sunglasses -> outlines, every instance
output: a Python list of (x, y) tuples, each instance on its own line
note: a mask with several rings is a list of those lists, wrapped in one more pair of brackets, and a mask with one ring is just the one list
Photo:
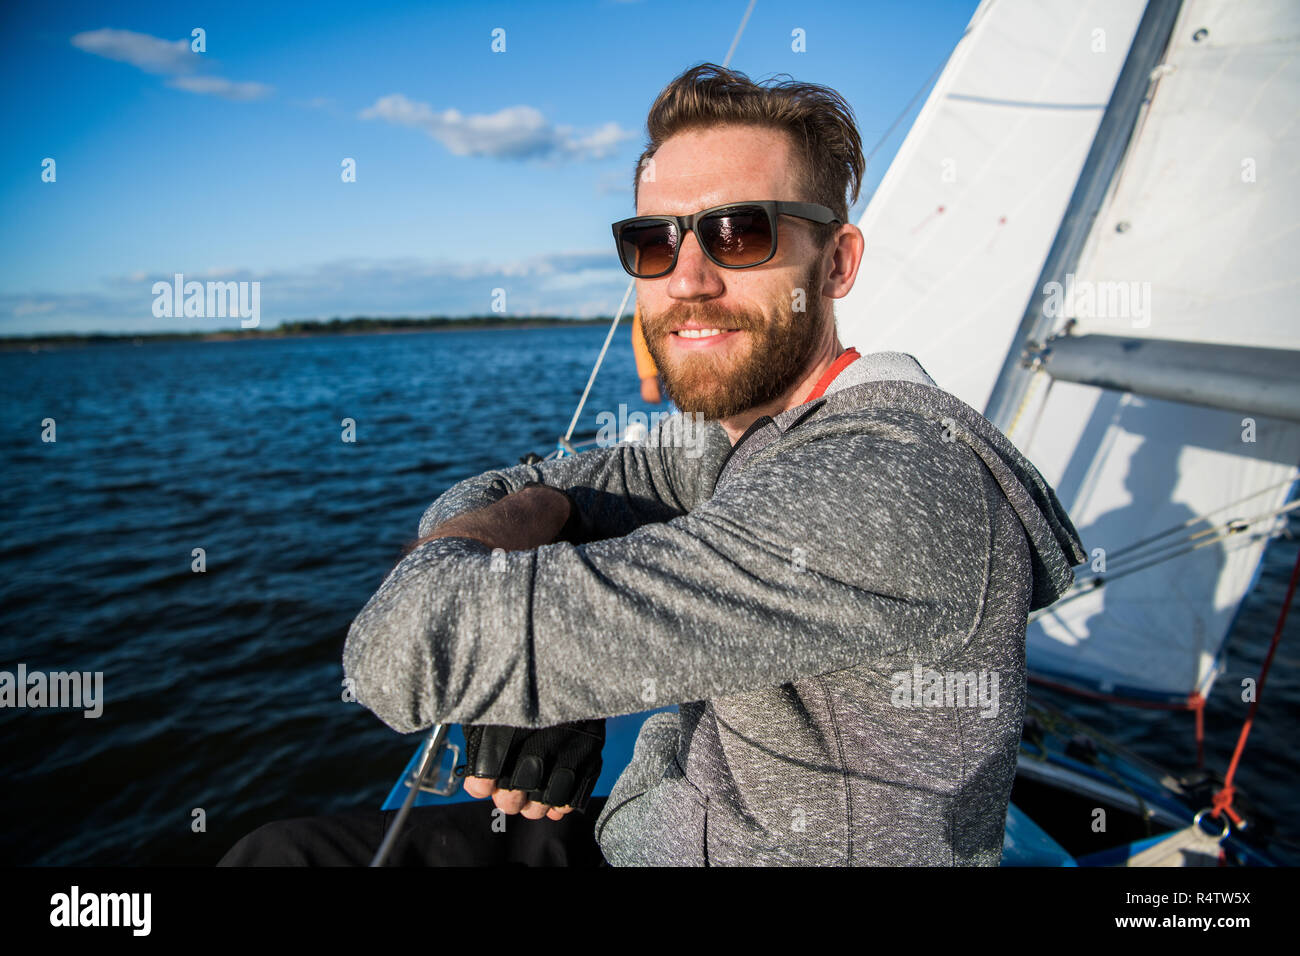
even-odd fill
[(801, 202), (747, 201), (709, 208), (688, 216), (639, 216), (616, 222), (612, 227), (622, 266), (632, 277), (646, 279), (667, 275), (674, 268), (686, 233), (694, 230), (702, 251), (712, 262), (724, 268), (737, 269), (760, 265), (772, 259), (777, 249), (777, 216), (786, 215), (823, 224), (840, 222), (831, 209), (821, 205)]

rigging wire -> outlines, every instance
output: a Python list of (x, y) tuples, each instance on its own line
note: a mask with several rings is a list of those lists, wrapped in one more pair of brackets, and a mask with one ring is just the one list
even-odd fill
[[(1022, 416), (1028, 405), (1037, 386), (1044, 376), (1048, 377), (1049, 389), (1056, 379), (1049, 377), (1040, 367), (1034, 370), (1025, 394), (1004, 434), (1009, 439), (1017, 427)], [(1030, 438), (1021, 446), (1027, 449), (1032, 438), (1032, 432)], [(1040, 416), (1046, 405), (1046, 395), (1044, 401), (1039, 410)], [(1037, 420), (1034, 425), (1036, 430)]]
[[(1033, 422), (1021, 447), (1027, 452), (1032, 445), (1042, 420), (1050, 398), (1050, 394), (1056, 379), (1049, 376), (1049, 380), (1040, 402)], [(1031, 381), (1030, 392), (1034, 387)]]
[[(1294, 479), (1290, 477), (1275, 484), (1244, 496), (1221, 507), (1188, 519), (1181, 523), (1121, 548), (1111, 554), (1112, 560), (1117, 557), (1141, 550), (1153, 542), (1203, 521), (1208, 521), (1210, 517), (1236, 507), (1251, 499), (1291, 484)], [(1287, 509), (1283, 508), (1273, 513), (1279, 513)]]
[[(1029, 619), (1031, 623), (1054, 611), (1063, 604), (1081, 597), (1110, 582), (1219, 542), (1240, 533), (1261, 522), (1300, 508), (1300, 500), (1296, 500), (1265, 513), (1249, 519), (1236, 519), (1202, 531), (1180, 542), (1175, 542), (1163, 550), (1144, 556), (1143, 562), (1134, 566), (1124, 564), (1117, 570), (1109, 570), (1087, 577), (1077, 579), (1070, 589), (1054, 604), (1031, 614)], [(1280, 532), (1264, 532), (1247, 539), (1251, 541), (1279, 536)], [(1214, 531), (1220, 532), (1195, 544), (1186, 543)]]
[(567, 444), (571, 438), (591, 389), (612, 339), (617, 326), (633, 289), (635, 280), (633, 279), (629, 283), (589, 377), (577, 407), (567, 429), (562, 442)]
[(755, 5), (756, 0), (750, 0), (748, 5), (727, 53), (722, 64), (723, 68), (728, 67), (746, 25)]
[(958, 42), (948, 53), (939, 65), (919, 88), (903, 109), (896, 117), (880, 138), (867, 154), (864, 160), (863, 166), (864, 172), (876, 154), (885, 145), (904, 118), (909, 114), (919, 99), (934, 83), (947, 65), (953, 52), (965, 37), (965, 32)]
[(371, 862), (369, 867), (383, 867), (406, 821), (426, 777), (436, 765), (448, 732), (448, 724), (438, 723), (428, 736), (417, 767), (407, 782), (409, 791), (396, 817), (384, 837)]

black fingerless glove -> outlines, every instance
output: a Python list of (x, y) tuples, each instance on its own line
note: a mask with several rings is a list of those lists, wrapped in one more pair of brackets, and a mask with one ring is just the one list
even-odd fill
[(494, 779), (501, 788), (526, 791), (529, 800), (557, 807), (571, 806), (577, 810), (584, 810), (601, 772), (601, 754), (605, 738), (605, 720), (599, 719), (564, 724), (540, 729), (518, 728), (495, 725), (465, 725), (463, 729), (467, 744), (465, 764), (455, 769), (458, 775)]

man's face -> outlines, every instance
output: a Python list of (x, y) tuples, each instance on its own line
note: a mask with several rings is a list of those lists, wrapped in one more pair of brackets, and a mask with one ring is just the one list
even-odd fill
[[(813, 223), (784, 216), (778, 219), (777, 254), (765, 264), (745, 269), (725, 269), (706, 258), (693, 231), (685, 237), (673, 272), (656, 279), (638, 279), (637, 293), (646, 343), (674, 403), (683, 410), (720, 420), (777, 399), (799, 382), (820, 342), (824, 321), (821, 291), (822, 259), (813, 243)], [(640, 181), (637, 215), (688, 215), (710, 207), (746, 200), (810, 201), (797, 179), (788, 139), (780, 132), (743, 125), (680, 133), (666, 140), (654, 156), (654, 179)]]

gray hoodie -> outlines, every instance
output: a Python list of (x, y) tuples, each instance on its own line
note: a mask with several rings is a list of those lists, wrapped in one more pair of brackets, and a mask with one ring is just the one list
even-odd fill
[(651, 715), (595, 826), (602, 852), (612, 865), (880, 864), (997, 865), (1024, 714), (1026, 614), (1057, 600), (1086, 556), (1072, 524), (1036, 468), (980, 414), (937, 386), (910, 355), (884, 352), (862, 356), (838, 374), (821, 398), (757, 422), (734, 447), (716, 421), (693, 433), (680, 414), (660, 423), (645, 441), (487, 473), (455, 484), (427, 510), (419, 533), (537, 481), (568, 491), (590, 543), (497, 554), (467, 538), (439, 539), (420, 546), (400, 562), (353, 622), (343, 662), (360, 701), (398, 732), (413, 732), (439, 721), (536, 727), (679, 705), (678, 712)]

